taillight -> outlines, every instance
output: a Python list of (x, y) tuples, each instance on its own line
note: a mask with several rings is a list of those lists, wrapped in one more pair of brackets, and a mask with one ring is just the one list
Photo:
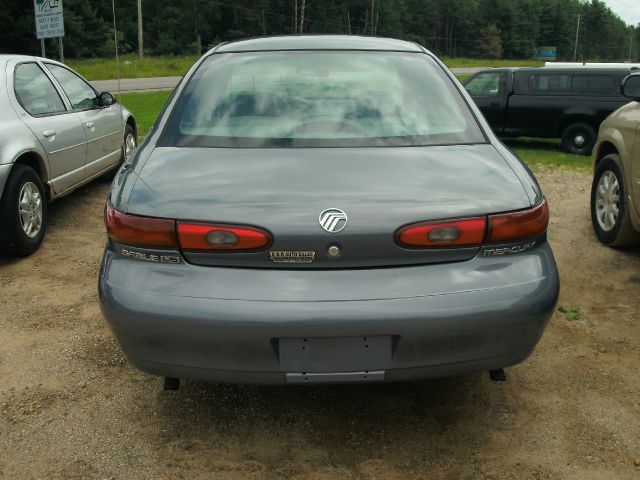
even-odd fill
[(243, 250), (252, 251), (264, 249), (270, 245), (272, 241), (271, 235), (265, 230), (255, 227), (233, 225), (213, 224), (178, 222), (178, 236), (180, 247), (185, 250), (215, 251), (216, 250)]
[(522, 240), (535, 237), (543, 234), (546, 232), (549, 220), (549, 208), (545, 199), (543, 202), (532, 209), (501, 214), (489, 215), (488, 219), (489, 223), (487, 243), (495, 243)]
[(401, 228), (396, 234), (396, 239), (401, 245), (409, 247), (424, 247), (479, 246), (485, 237), (486, 221), (485, 217), (475, 217), (472, 218), (424, 222), (411, 225)]
[(173, 248), (177, 248), (177, 241), (175, 231), (175, 221), (168, 219), (148, 217), (126, 214), (115, 209), (108, 201), (105, 210), (105, 224), (109, 237), (115, 241), (126, 245), (144, 247)]
[(549, 210), (547, 202), (543, 200), (539, 205), (531, 209), (491, 215), (487, 217), (479, 217), (422, 222), (400, 228), (395, 235), (397, 243), (404, 247), (415, 248), (450, 247), (464, 247), (479, 246), (484, 243), (497, 243), (524, 240), (543, 235), (547, 229), (549, 218)]

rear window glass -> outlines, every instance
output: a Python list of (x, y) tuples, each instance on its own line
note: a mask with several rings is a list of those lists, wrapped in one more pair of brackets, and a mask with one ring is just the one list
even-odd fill
[(608, 75), (575, 75), (573, 78), (572, 89), (579, 91), (588, 91), (596, 93), (608, 93), (614, 90), (617, 83), (615, 77)]
[(205, 59), (177, 102), (161, 140), (162, 145), (205, 147), (290, 147), (389, 146), (482, 143), (485, 139), (469, 109), (449, 78), (429, 56), (415, 53), (381, 52), (298, 52), (219, 53)]
[(530, 90), (547, 91), (566, 91), (570, 89), (571, 85), (571, 75), (540, 75), (536, 74), (529, 77), (529, 86)]

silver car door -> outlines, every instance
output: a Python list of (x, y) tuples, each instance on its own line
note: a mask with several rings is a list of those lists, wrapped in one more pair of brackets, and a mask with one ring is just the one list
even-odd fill
[(123, 121), (120, 106), (116, 104), (106, 107), (99, 105), (97, 99), (99, 94), (88, 82), (74, 72), (60, 65), (47, 62), (43, 63), (61, 86), (73, 109), (80, 112), (88, 141), (86, 171), (87, 178), (116, 164), (120, 160), (123, 140)]
[(34, 61), (20, 62), (8, 62), (8, 77), (13, 80), (8, 82), (9, 95), (15, 105), (19, 117), (35, 135), (46, 153), (49, 170), (49, 179), (56, 194), (60, 193), (81, 181), (85, 175), (87, 141), (80, 115), (72, 112), (44, 70)]

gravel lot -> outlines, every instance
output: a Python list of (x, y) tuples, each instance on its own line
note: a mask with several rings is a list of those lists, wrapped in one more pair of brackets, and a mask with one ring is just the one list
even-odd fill
[(47, 237), (42, 249), (30, 258), (0, 261), (0, 478), (234, 479), (238, 478), (353, 479), (395, 478), (588, 479), (595, 478), (640, 479), (640, 250), (614, 251), (598, 244), (591, 230), (588, 207), (590, 175), (574, 171), (550, 170), (537, 174), (552, 210), (550, 236), (563, 278), (560, 305), (535, 354), (525, 363), (507, 370), (507, 383), (491, 383), (486, 373), (456, 378), (401, 384), (302, 387), (298, 388), (219, 385), (185, 381), (178, 392), (163, 392), (160, 380), (137, 371), (127, 363), (102, 317), (97, 303), (96, 284), (104, 238), (102, 210), (109, 182), (102, 179), (51, 205)]

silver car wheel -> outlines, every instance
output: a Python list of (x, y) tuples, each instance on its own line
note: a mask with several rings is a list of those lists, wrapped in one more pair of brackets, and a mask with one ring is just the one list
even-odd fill
[(135, 138), (133, 134), (129, 133), (126, 137), (125, 139), (124, 148), (124, 160), (128, 160), (131, 156), (136, 147), (136, 143)]
[(606, 170), (600, 177), (596, 191), (596, 199), (595, 203), (596, 211), (596, 216), (599, 226), (605, 231), (611, 231), (615, 226), (618, 220), (620, 204), (620, 189), (618, 180), (615, 174), (611, 170)]
[(28, 238), (35, 238), (40, 232), (42, 227), (43, 211), (42, 199), (39, 190), (35, 183), (31, 182), (27, 182), (22, 185), (18, 198), (19, 200), (19, 214), (21, 227), (23, 231)]

